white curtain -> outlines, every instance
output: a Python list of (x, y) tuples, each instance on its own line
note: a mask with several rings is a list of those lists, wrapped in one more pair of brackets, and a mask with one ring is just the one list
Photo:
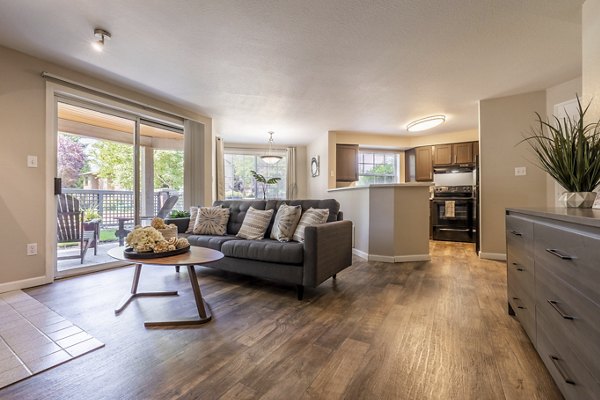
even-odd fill
[(295, 199), (297, 194), (296, 159), (296, 147), (288, 147), (287, 150), (287, 199)]
[(224, 156), (224, 142), (222, 138), (216, 136), (216, 153), (215, 157), (216, 163), (216, 181), (217, 187), (216, 194), (217, 200), (225, 200), (225, 179)]

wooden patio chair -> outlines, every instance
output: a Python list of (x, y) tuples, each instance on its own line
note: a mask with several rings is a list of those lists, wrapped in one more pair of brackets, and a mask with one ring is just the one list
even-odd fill
[(80, 258), (82, 265), (88, 249), (92, 247), (96, 256), (97, 252), (97, 246), (99, 238), (99, 221), (93, 221), (86, 225), (91, 225), (92, 229), (84, 229), (84, 212), (80, 210), (79, 200), (70, 195), (64, 194), (58, 195), (57, 212), (57, 243), (68, 243), (79, 242), (79, 246), (80, 250), (79, 255), (57, 257), (58, 260), (71, 259), (75, 259)]

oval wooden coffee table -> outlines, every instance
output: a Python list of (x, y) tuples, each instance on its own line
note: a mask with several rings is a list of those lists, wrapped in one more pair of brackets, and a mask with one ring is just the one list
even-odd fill
[(209, 309), (203, 299), (201, 293), (194, 265), (201, 265), (218, 260), (224, 257), (222, 253), (216, 250), (194, 246), (191, 246), (190, 251), (183, 254), (166, 257), (150, 259), (138, 259), (126, 258), (123, 253), (125, 246), (110, 249), (107, 254), (115, 259), (135, 263), (135, 268), (131, 292), (123, 298), (115, 310), (115, 314), (119, 314), (134, 298), (146, 296), (167, 296), (178, 295), (178, 291), (144, 292), (137, 291), (142, 265), (169, 266), (175, 266), (178, 271), (180, 266), (187, 266), (188, 275), (191, 283), (197, 308), (198, 317), (169, 321), (148, 321), (143, 324), (147, 327), (174, 326), (189, 325), (197, 325), (209, 322), (212, 316)]

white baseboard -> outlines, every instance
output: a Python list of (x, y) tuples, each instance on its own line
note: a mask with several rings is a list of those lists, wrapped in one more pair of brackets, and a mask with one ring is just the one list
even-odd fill
[(483, 259), (495, 260), (502, 261), (506, 261), (506, 254), (504, 253), (495, 253), (483, 252), (479, 251), (479, 257)]
[(405, 262), (422, 261), (427, 261), (431, 260), (431, 256), (428, 254), (403, 255), (401, 256), (388, 256), (369, 254), (367, 259), (370, 261), (382, 262), (393, 263)]
[(45, 284), (52, 282), (52, 279), (50, 279), (45, 276), (39, 276), (41, 277), (36, 277), (22, 280), (18, 281), (9, 282), (0, 284), (0, 293), (8, 292), (10, 291), (28, 288)]
[(352, 252), (353, 254), (357, 256), (366, 260), (368, 260), (368, 253), (362, 251), (354, 248), (353, 247)]

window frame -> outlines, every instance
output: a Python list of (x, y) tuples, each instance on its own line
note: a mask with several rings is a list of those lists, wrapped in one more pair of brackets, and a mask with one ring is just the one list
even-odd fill
[[(401, 151), (397, 150), (380, 149), (365, 147), (359, 147), (358, 154), (357, 169), (358, 171), (359, 181), (357, 181), (357, 186), (368, 186), (372, 184), (399, 183), (401, 175)], [(393, 155), (394, 159), (394, 175), (386, 174), (367, 174), (363, 173), (365, 165), (370, 165), (371, 169), (381, 165), (387, 165), (385, 158), (388, 155)], [(383, 182), (360, 183), (361, 177), (383, 178)], [(368, 153), (373, 154), (373, 162), (364, 162), (364, 153)], [(384, 155), (384, 163), (375, 163), (375, 155)], [(388, 178), (393, 177), (393, 182), (385, 182), (385, 178)]]

